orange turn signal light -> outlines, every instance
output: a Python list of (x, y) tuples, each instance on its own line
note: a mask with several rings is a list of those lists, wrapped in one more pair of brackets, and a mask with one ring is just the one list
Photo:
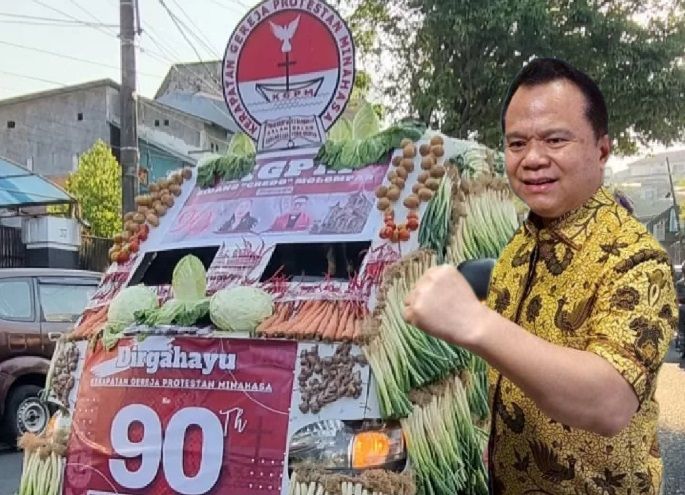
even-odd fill
[(369, 431), (359, 433), (354, 437), (352, 449), (352, 467), (355, 469), (363, 469), (382, 465), (387, 462), (391, 449), (391, 440), (386, 433), (378, 431)]

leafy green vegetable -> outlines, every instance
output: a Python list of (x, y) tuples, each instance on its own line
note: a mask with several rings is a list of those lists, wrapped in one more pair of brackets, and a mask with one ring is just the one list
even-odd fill
[(354, 139), (342, 141), (327, 140), (320, 149), (315, 159), (316, 164), (322, 164), (332, 170), (352, 169), (356, 170), (372, 164), (380, 163), (392, 149), (398, 148), (402, 139), (408, 138), (414, 141), (419, 140), (425, 131), (425, 125), (409, 122), (405, 122), (401, 124), (393, 126), (372, 136), (362, 139)]
[(213, 187), (219, 180), (228, 181), (239, 180), (250, 174), (256, 164), (256, 156), (254, 152), (244, 156), (233, 154), (228, 154), (223, 156), (210, 159), (198, 167), (198, 174), (197, 183), (202, 189)]
[(380, 132), (380, 122), (377, 115), (374, 110), (373, 106), (366, 101), (361, 107), (355, 116), (352, 125), (352, 139), (365, 139), (374, 136)]
[(353, 138), (353, 134), (352, 125), (348, 119), (341, 117), (337, 121), (333, 126), (328, 132), (328, 139), (332, 141), (345, 141), (349, 140)]
[(193, 303), (186, 304), (183, 311), (178, 314), (172, 323), (181, 326), (191, 326), (196, 324), (200, 320), (208, 316), (209, 312), (210, 298), (204, 298)]
[(151, 289), (141, 285), (124, 288), (113, 299), (108, 309), (108, 325), (116, 329), (122, 330), (127, 326), (133, 324), (136, 320), (135, 313), (139, 311), (153, 309), (158, 307), (158, 302), (156, 293)]
[(261, 289), (243, 286), (220, 290), (213, 295), (210, 301), (209, 310), (211, 320), (221, 331), (254, 331), (262, 321), (273, 314), (274, 306), (272, 297)]
[(238, 132), (233, 135), (229, 144), (227, 154), (242, 157), (253, 155), (256, 153), (255, 145), (252, 139), (246, 134), (242, 132)]
[(196, 301), (205, 297), (206, 289), (206, 271), (200, 259), (193, 255), (187, 255), (178, 262), (174, 269), (172, 277), (172, 284), (174, 296), (176, 300), (192, 302)]

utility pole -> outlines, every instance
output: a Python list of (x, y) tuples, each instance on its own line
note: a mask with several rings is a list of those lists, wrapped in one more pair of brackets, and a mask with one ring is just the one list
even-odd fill
[(666, 163), (668, 174), (669, 180), (672, 199), (676, 214), (678, 229), (678, 261), (682, 263), (683, 237), (683, 229), (681, 228), (680, 217), (680, 208), (677, 201), (669, 159), (670, 158), (666, 157)]
[(123, 212), (135, 211), (134, 197), (138, 194), (138, 180), (139, 158), (137, 126), (136, 77), (135, 48), (135, 6), (136, 0), (120, 0), (120, 31), (121, 65), (120, 110), (120, 159), (122, 170), (122, 200)]

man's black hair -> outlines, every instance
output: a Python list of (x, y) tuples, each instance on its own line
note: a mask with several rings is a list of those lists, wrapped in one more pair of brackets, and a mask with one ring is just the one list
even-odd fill
[(299, 195), (293, 198), (294, 200), (303, 199), (306, 201), (310, 200), (309, 199), (309, 197), (305, 195)]
[(505, 116), (514, 94), (521, 86), (530, 87), (544, 84), (560, 80), (566, 80), (575, 85), (584, 95), (586, 102), (585, 114), (593, 129), (596, 139), (608, 134), (608, 114), (604, 96), (595, 81), (583, 72), (575, 68), (566, 62), (555, 58), (537, 58), (526, 65), (517, 75), (509, 88), (504, 101), (501, 116), (501, 125), (503, 133), (505, 132)]

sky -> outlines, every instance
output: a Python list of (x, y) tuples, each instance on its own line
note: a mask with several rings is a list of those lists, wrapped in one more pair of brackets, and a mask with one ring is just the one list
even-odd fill
[[(120, 81), (120, 48), (118, 36), (119, 0), (0, 0), (0, 99), (104, 78)], [(191, 62), (223, 58), (223, 51), (235, 25), (258, 0), (162, 0), (139, 0), (143, 33), (137, 40), (140, 46), (137, 52), (138, 92), (144, 96), (153, 97), (172, 63)], [(200, 56), (196, 54), (178, 29), (165, 9), (163, 2), (203, 43), (189, 35)], [(112, 27), (85, 25), (84, 23), (101, 23)], [(68, 25), (56, 20), (67, 21)], [(77, 20), (83, 23), (76, 25)]]
[[(118, 36), (119, 0), (0, 0), (0, 99), (105, 78), (120, 81), (120, 48)], [(172, 64), (222, 58), (226, 43), (237, 23), (259, 0), (138, 0), (143, 32), (137, 39), (139, 47), (137, 51), (138, 92), (144, 96), (152, 98)], [(187, 34), (198, 52), (197, 54), (174, 23), (167, 8), (188, 28)], [(624, 159), (612, 157), (609, 164), (615, 170), (619, 170), (635, 158)]]

